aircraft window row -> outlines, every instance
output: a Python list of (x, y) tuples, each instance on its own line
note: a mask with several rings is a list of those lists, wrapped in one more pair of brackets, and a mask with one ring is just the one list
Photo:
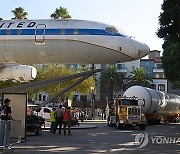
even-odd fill
[(115, 34), (119, 31), (115, 28), (113, 27), (109, 27), (105, 28), (105, 31), (111, 34)]
[[(5, 31), (6, 36), (7, 35), (11, 35), (11, 30), (9, 29)], [(18, 29), (16, 33), (17, 35), (21, 35), (22, 34), (22, 30), (20, 29)], [(2, 32), (2, 30), (0, 30), (0, 35)]]
[[(60, 35), (68, 34), (69, 32), (68, 33), (66, 29), (61, 29), (60, 31)], [(18, 29), (15, 34), (13, 33), (15, 35), (21, 35), (22, 34), (22, 30), (20, 29)], [(12, 33), (13, 32), (9, 29), (5, 31), (6, 36), (7, 35), (11, 35)], [(79, 34), (79, 30), (78, 29), (74, 29), (73, 32), (70, 33), (74, 33), (72, 34), (77, 35)], [(0, 30), (0, 35), (2, 32), (2, 30)], [(37, 30), (40, 31), (42, 31), (42, 29)]]

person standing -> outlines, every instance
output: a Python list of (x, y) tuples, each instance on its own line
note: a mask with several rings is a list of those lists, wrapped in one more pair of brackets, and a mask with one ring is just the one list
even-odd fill
[(9, 105), (11, 100), (7, 98), (4, 100), (3, 107), (1, 113), (1, 124), (0, 139), (0, 146), (4, 146), (4, 148), (7, 148), (9, 144), (10, 133), (11, 127), (11, 120), (14, 120), (12, 116), (12, 114), (11, 107)]
[(70, 107), (67, 107), (65, 110), (63, 117), (64, 125), (64, 135), (66, 135), (66, 126), (68, 126), (68, 134), (70, 137), (71, 133), (71, 124), (72, 114), (70, 110)]
[(53, 107), (52, 111), (50, 113), (50, 123), (51, 121), (50, 133), (54, 133), (55, 128), (56, 130), (55, 126), (56, 128), (56, 124), (55, 111), (57, 109)]
[(56, 132), (56, 130), (59, 124), (59, 135), (61, 135), (61, 131), (63, 122), (63, 114), (62, 105), (59, 105), (59, 107), (55, 112), (56, 124), (53, 134), (57, 133)]

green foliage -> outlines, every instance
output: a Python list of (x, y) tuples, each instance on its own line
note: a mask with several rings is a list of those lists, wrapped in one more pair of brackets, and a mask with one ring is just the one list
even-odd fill
[(160, 14), (159, 18), (160, 28), (159, 28), (157, 33), (158, 37), (163, 38), (166, 40), (167, 36), (169, 39), (169, 37), (174, 40), (179, 40), (180, 38), (180, 0), (164, 0), (164, 4), (163, 2), (162, 7), (163, 12)]
[[(68, 68), (64, 66), (59, 67), (54, 64), (48, 64), (50, 65), (45, 65), (42, 67), (38, 67), (38, 74), (36, 80), (36, 81), (40, 80), (49, 79), (54, 77), (58, 77), (68, 75), (75, 74), (77, 73), (75, 70)], [(88, 78), (81, 83), (77, 85), (77, 86), (73, 88), (69, 91), (65, 93), (65, 94), (60, 97), (63, 98), (72, 98), (74, 94), (74, 91), (77, 91), (81, 93), (82, 94), (86, 94), (90, 91), (90, 87), (95, 86), (95, 82), (92, 76)], [(72, 80), (64, 82), (57, 84), (52, 85), (39, 90), (34, 91), (31, 93), (36, 93), (40, 91), (43, 91), (47, 93), (51, 96), (55, 94), (61, 90), (62, 90), (69, 85), (76, 81), (78, 79), (73, 79), (75, 80)]]
[(23, 84), (19, 82), (15, 82), (8, 80), (6, 81), (0, 81), (0, 88), (6, 88), (16, 86), (21, 84)]
[(151, 77), (149, 77), (145, 70), (146, 69), (139, 67), (141, 68), (138, 68), (134, 69), (128, 77), (128, 79), (126, 81), (127, 86), (129, 87), (137, 85), (147, 87), (151, 87), (152, 80)]
[(117, 72), (115, 66), (111, 65), (105, 70), (106, 71), (102, 73), (101, 80), (102, 85), (106, 87), (111, 87), (112, 82), (114, 86), (117, 87), (121, 87), (123, 85), (123, 81), (124, 77), (123, 79), (123, 74), (119, 72)]
[(180, 35), (180, 0), (164, 0), (164, 4), (163, 2), (162, 7), (163, 12), (161, 13), (159, 18), (160, 28), (159, 28), (157, 33), (158, 37), (162, 38), (164, 39), (163, 50), (164, 48), (162, 62), (165, 75), (166, 78), (173, 83), (178, 85), (174, 86), (176, 87), (180, 87), (180, 84), (178, 84), (180, 81)]
[(13, 15), (14, 13), (14, 18), (11, 19), (28, 19), (25, 17), (29, 14), (26, 12), (25, 11), (22, 7), (17, 7), (19, 8), (14, 8), (16, 9), (12, 10)]
[(67, 19), (72, 17), (69, 15), (69, 13), (66, 8), (62, 7), (61, 7), (58, 9), (57, 7), (54, 13), (52, 15), (51, 13), (51, 18), (56, 19)]
[(116, 71), (116, 69), (114, 65), (110, 65), (104, 72), (103, 71), (100, 79), (101, 81), (101, 85), (105, 87), (109, 88), (111, 93), (110, 92), (111, 97), (110, 95), (111, 98), (110, 99), (114, 98), (113, 97), (113, 93), (115, 89), (117, 91), (118, 88), (121, 89), (123, 85), (123, 83), (124, 77), (122, 73)]
[(169, 78), (169, 82), (170, 81), (175, 84), (175, 83), (180, 82), (180, 42), (176, 42), (169, 39), (168, 39), (164, 42), (163, 47), (164, 49), (162, 61), (163, 66), (165, 75), (168, 80)]

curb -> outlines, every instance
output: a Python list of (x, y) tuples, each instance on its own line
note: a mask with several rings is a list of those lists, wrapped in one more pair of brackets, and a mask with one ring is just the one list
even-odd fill
[[(83, 126), (71, 127), (71, 129), (93, 129), (98, 127), (96, 126), (90, 125), (92, 126)], [(42, 130), (50, 130), (50, 127), (46, 127), (44, 128), (43, 126)]]

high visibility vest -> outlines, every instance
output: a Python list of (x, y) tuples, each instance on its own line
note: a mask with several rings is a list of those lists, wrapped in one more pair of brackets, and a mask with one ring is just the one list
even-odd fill
[(51, 111), (50, 114), (50, 122), (56, 122), (55, 116), (53, 115), (55, 115), (55, 111)]
[(67, 121), (71, 120), (70, 113), (70, 111), (69, 110), (65, 110), (63, 117), (64, 121)]

